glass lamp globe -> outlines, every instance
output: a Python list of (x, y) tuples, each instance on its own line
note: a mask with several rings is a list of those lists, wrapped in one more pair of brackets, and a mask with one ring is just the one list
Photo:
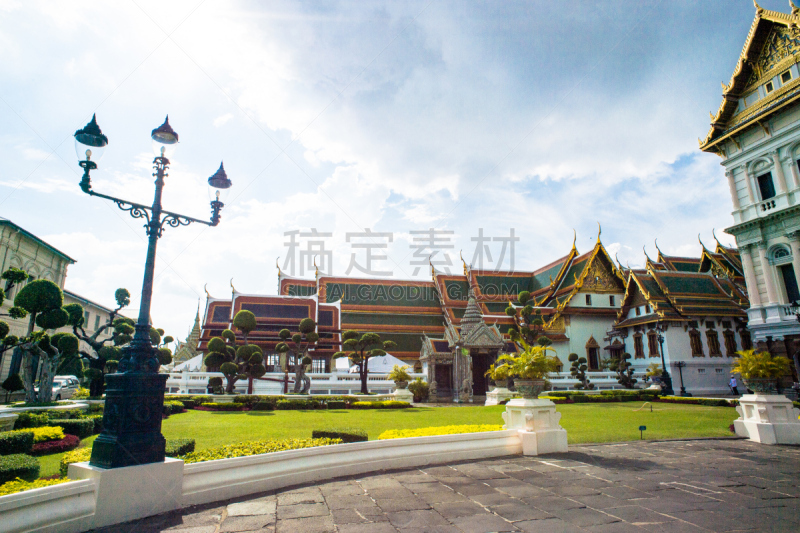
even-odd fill
[(156, 129), (152, 130), (151, 135), (153, 150), (156, 157), (163, 157), (167, 159), (173, 156), (178, 144), (178, 134), (173, 130), (168, 121), (168, 114), (164, 123)]
[(79, 161), (89, 161), (98, 162), (102, 157), (108, 142), (107, 136), (102, 133), (96, 121), (96, 115), (93, 115), (92, 120), (83, 128), (76, 131), (74, 135), (75, 143), (75, 148)]
[(228, 178), (224, 168), (224, 164), (222, 161), (219, 168), (212, 176), (208, 178), (209, 199), (223, 202), (227, 199), (232, 183)]

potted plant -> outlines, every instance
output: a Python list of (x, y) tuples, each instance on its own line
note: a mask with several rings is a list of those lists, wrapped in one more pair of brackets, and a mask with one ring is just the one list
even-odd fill
[(790, 364), (787, 358), (779, 356), (774, 357), (767, 352), (757, 352), (753, 349), (737, 351), (736, 365), (730, 372), (740, 374), (746, 387), (755, 393), (768, 394), (777, 394), (776, 380), (789, 372)]
[(497, 388), (505, 389), (508, 385), (508, 380), (510, 376), (510, 368), (508, 364), (492, 364), (484, 375), (488, 377), (493, 381), (494, 381)]
[(647, 368), (645, 373), (646, 377), (650, 378), (654, 383), (660, 383), (662, 378), (663, 370), (661, 366), (657, 363), (651, 363)]
[(550, 372), (556, 371), (559, 366), (559, 360), (554, 356), (549, 356), (547, 351), (555, 351), (545, 346), (531, 346), (522, 341), (523, 351), (517, 354), (502, 354), (497, 361), (508, 361), (510, 376), (516, 376), (515, 383), (516, 388), (521, 394), (524, 399), (536, 399), (539, 393), (543, 391), (547, 385), (546, 378)]
[(405, 389), (408, 387), (408, 383), (411, 379), (411, 377), (407, 371), (408, 366), (404, 366), (395, 365), (388, 375), (386, 379), (394, 381), (397, 388), (400, 389)]

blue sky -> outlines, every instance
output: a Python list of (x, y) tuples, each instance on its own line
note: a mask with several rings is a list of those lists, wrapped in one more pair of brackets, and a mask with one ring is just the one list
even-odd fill
[[(732, 224), (730, 197), (718, 156), (699, 153), (697, 139), (708, 133), (708, 112), (719, 108), (722, 81), (728, 82), (755, 13), (752, 2), (443, 2), (439, 1), (369, 2), (29, 2), (0, 0), (0, 158), (0, 213), (79, 260), (69, 270), (67, 288), (110, 306), (116, 287), (128, 287), (137, 308), (146, 244), (141, 224), (107, 202), (83, 194), (71, 135), (95, 114), (111, 143), (92, 178), (95, 190), (150, 204), (152, 197), (150, 133), (168, 115), (181, 138), (164, 194), (164, 208), (204, 219), (209, 213), (206, 180), (223, 161), (233, 185), (219, 228), (168, 228), (160, 241), (153, 318), (172, 335), (186, 336), (205, 283), (213, 296), (229, 295), (231, 277), (241, 293), (275, 293), (277, 256), (286, 261), (285, 232), (294, 230), (330, 232), (334, 274), (343, 275), (354, 251), (345, 234), (369, 229), (394, 235), (377, 267), (404, 279), (413, 275), (411, 230), (452, 230), (450, 260), (460, 272), (459, 249), (469, 262), (480, 227), (486, 236), (505, 236), (516, 229), (516, 269), (532, 270), (568, 252), (574, 227), (580, 252), (593, 246), (600, 222), (603, 242), (625, 262), (642, 264), (642, 245), (655, 256), (654, 238), (665, 253), (699, 255), (698, 232), (710, 247), (712, 227), (724, 242), (733, 242), (720, 230)], [(763, 0), (762, 7), (788, 12), (786, 2)], [(489, 246), (495, 260), (501, 248), (495, 241)]]

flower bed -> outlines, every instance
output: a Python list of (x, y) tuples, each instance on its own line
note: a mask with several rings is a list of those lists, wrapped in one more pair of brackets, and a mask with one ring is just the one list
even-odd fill
[(20, 478), (17, 478), (0, 485), (0, 496), (4, 496), (28, 490), (40, 488), (67, 482), (72, 481), (68, 479), (40, 479), (33, 481), (26, 481)]
[(80, 443), (80, 439), (74, 435), (67, 434), (62, 439), (34, 444), (31, 454), (35, 456), (46, 455), (65, 452), (72, 450), (78, 447)]
[(413, 429), (393, 430), (389, 430), (382, 433), (378, 436), (378, 440), (414, 437), (444, 435), (470, 433), (494, 431), (499, 431), (503, 429), (503, 425), (492, 425), (487, 424), (483, 425), (456, 425)]
[(410, 403), (397, 401), (358, 401), (351, 404), (351, 407), (355, 409), (399, 409), (412, 407)]
[(62, 428), (58, 426), (44, 426), (42, 427), (33, 428), (30, 430), (34, 435), (34, 444), (43, 443), (49, 441), (54, 441), (64, 439), (64, 432)]
[[(65, 453), (60, 462), (60, 473), (62, 477), (67, 477), (69, 464), (89, 461), (91, 457), (92, 447), (82, 447)], [(166, 455), (170, 457), (178, 457), (187, 453), (194, 451), (195, 443), (195, 439), (171, 439), (166, 441)]]
[(256, 455), (281, 451), (330, 445), (343, 443), (341, 439), (318, 438), (320, 439), (294, 439), (272, 440), (245, 442), (212, 448), (189, 453), (182, 458), (186, 464), (223, 459)]

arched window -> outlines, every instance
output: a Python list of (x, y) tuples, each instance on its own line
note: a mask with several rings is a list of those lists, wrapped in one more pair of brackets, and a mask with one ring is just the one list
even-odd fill
[(598, 370), (599, 366), (599, 350), (600, 346), (592, 335), (587, 342), (585, 347), (586, 349), (588, 365), (589, 370)]
[(743, 329), (739, 330), (740, 334), (741, 342), (742, 346), (742, 350), (748, 350), (753, 348), (752, 339), (750, 334), (748, 330), (743, 328)]
[(644, 359), (643, 339), (643, 335), (641, 332), (637, 332), (633, 335), (634, 345), (634, 353), (635, 359)]
[(700, 332), (696, 329), (691, 329), (688, 333), (689, 335), (691, 348), (693, 357), (704, 357), (705, 355), (703, 351), (702, 341)]
[(737, 350), (737, 345), (735, 337), (735, 333), (730, 329), (726, 329), (723, 333), (724, 341), (725, 344), (726, 354), (729, 357), (735, 357), (735, 353)]
[(715, 329), (706, 329), (706, 335), (709, 348), (709, 356), (714, 357), (721, 357), (722, 355), (720, 348), (718, 333)]
[(659, 350), (658, 336), (656, 330), (651, 330), (647, 332), (648, 339), (649, 357), (660, 357)]

